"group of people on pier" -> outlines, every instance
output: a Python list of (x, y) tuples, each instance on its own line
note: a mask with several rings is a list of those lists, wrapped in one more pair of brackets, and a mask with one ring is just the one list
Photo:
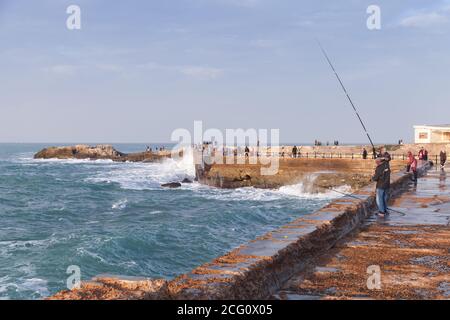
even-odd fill
[[(391, 155), (382, 147), (376, 156), (376, 165), (375, 172), (372, 178), (372, 181), (376, 182), (376, 201), (378, 209), (378, 215), (383, 217), (390, 213), (387, 206), (390, 186), (390, 174), (391, 176), (390, 162), (392, 159)], [(423, 147), (419, 150), (417, 158), (411, 151), (408, 152), (407, 159), (406, 173), (412, 172), (412, 179), (416, 185), (418, 181), (418, 160), (423, 161), (428, 161), (428, 151)], [(441, 170), (445, 170), (445, 166), (447, 161), (447, 155), (445, 150), (441, 150), (439, 157)], [(363, 158), (367, 160), (367, 151), (365, 148), (363, 154)]]

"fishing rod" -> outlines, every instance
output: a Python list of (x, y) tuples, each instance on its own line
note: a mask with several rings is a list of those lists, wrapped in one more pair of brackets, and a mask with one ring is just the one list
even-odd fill
[[(356, 199), (362, 202), (362, 200), (361, 199), (357, 197), (352, 194), (347, 193), (334, 189), (336, 188), (331, 187), (327, 187), (316, 184), (317, 187), (333, 191), (334, 192), (341, 194), (348, 197)], [(403, 216), (406, 216), (406, 214), (400, 211), (389, 208), (386, 209), (389, 211), (393, 211), (391, 212), (397, 213)]]
[(328, 55), (323, 47), (320, 42), (320, 41), (317, 40), (319, 46), (323, 54), (335, 75), (340, 84), (352, 107), (368, 138), (372, 147), (374, 158), (376, 157), (376, 149), (374, 144), (359, 113), (357, 109), (343, 83), (340, 77), (334, 67)]

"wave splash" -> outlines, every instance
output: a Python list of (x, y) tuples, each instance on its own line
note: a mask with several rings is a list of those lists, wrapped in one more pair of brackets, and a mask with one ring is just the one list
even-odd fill
[(187, 151), (181, 159), (167, 159), (160, 163), (120, 163), (109, 167), (107, 171), (98, 173), (96, 176), (87, 178), (87, 182), (118, 183), (122, 189), (141, 190), (148, 190), (159, 189), (161, 184), (181, 181), (186, 178), (193, 180), (195, 176), (195, 169), (192, 151)]

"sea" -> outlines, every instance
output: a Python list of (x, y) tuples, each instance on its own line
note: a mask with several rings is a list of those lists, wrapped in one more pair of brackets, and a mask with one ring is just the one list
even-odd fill
[[(93, 277), (102, 274), (171, 279), (215, 258), (252, 239), (320, 208), (340, 195), (333, 192), (322, 194), (305, 194), (302, 184), (271, 190), (248, 188), (226, 190), (209, 187), (197, 183), (185, 184), (179, 189), (164, 189), (160, 184), (194, 178), (194, 164), (190, 154), (177, 161), (169, 159), (161, 163), (117, 163), (107, 160), (33, 160), (33, 155), (44, 147), (63, 144), (0, 144), (0, 299), (42, 299), (67, 288), (67, 279), (72, 273), (71, 265), (79, 268), (81, 280), (89, 280)], [(123, 152), (145, 151), (146, 144), (112, 144), (115, 148)], [(150, 144), (154, 149), (162, 145)]]

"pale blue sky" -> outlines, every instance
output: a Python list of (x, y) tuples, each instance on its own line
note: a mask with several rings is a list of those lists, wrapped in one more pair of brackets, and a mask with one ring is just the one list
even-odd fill
[[(171, 132), (177, 128), (192, 129), (194, 120), (203, 120), (206, 127), (223, 128), (279, 128), (282, 142), (310, 142), (317, 138), (324, 141), (338, 139), (342, 142), (366, 142), (365, 137), (353, 113), (315, 42), (315, 37), (319, 38), (332, 58), (375, 141), (379, 142), (412, 141), (414, 124), (450, 123), (450, 1), (424, 1), (361, 0), (338, 1), (264, 0), (169, 0), (165, 1), (55, 0), (0, 0), (0, 142), (169, 142)], [(66, 27), (66, 7), (71, 4), (80, 5), (82, 12), (82, 31), (69, 31)], [(382, 12), (382, 30), (370, 32), (366, 27), (366, 9), (371, 4), (380, 5)]]

